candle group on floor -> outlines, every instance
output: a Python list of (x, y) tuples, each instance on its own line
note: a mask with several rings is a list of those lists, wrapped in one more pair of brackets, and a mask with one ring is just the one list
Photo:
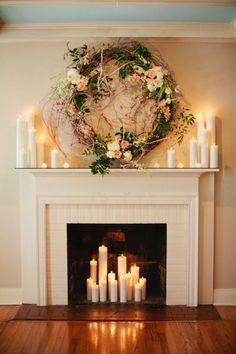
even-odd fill
[[(218, 168), (218, 147), (216, 144), (216, 136), (215, 117), (212, 112), (213, 111), (208, 111), (204, 118), (201, 113), (197, 117), (197, 140), (194, 136), (189, 142), (189, 167), (192, 168)], [(175, 149), (171, 148), (167, 152), (167, 164), (168, 168), (176, 168), (176, 156)], [(180, 161), (177, 165), (178, 168), (183, 168), (183, 165)]]
[(118, 256), (117, 261), (118, 274), (116, 280), (116, 274), (112, 271), (108, 273), (108, 248), (103, 245), (98, 248), (98, 262), (94, 259), (90, 261), (90, 276), (87, 280), (87, 300), (94, 302), (107, 302), (105, 301), (126, 303), (128, 301), (140, 302), (146, 299), (146, 288), (147, 280), (143, 277), (140, 278), (140, 267), (136, 265), (131, 266), (130, 272), (127, 272), (127, 257), (123, 255)]

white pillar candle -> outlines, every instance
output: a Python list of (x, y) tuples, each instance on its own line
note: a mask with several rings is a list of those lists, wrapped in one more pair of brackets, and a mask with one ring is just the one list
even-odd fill
[(141, 291), (142, 287), (140, 283), (136, 283), (134, 286), (134, 298), (135, 302), (140, 302), (142, 298), (142, 294)]
[(216, 141), (215, 134), (216, 136), (215, 121), (215, 117), (211, 110), (210, 109), (207, 113), (206, 111), (206, 129), (208, 130), (209, 134), (209, 143), (210, 145), (214, 145)]
[(208, 168), (208, 137), (208, 133), (207, 129), (203, 128), (202, 130), (201, 139), (201, 166), (205, 168)]
[(115, 273), (112, 272), (112, 270), (109, 274), (108, 272), (108, 291), (109, 299), (111, 299), (111, 281), (115, 280)]
[(128, 301), (132, 300), (132, 277), (130, 272), (129, 271), (126, 275), (126, 279), (127, 295), (127, 299)]
[(136, 284), (138, 282), (139, 278), (139, 273), (140, 267), (136, 265), (132, 266), (131, 265), (131, 270), (132, 284), (134, 288), (134, 284)]
[(212, 146), (211, 144), (210, 151), (210, 167), (213, 168), (218, 168), (218, 146), (214, 144)]
[(107, 284), (106, 280), (102, 279), (100, 280), (99, 281), (99, 292), (100, 302), (106, 302), (107, 300)]
[(139, 283), (141, 284), (141, 298), (142, 300), (146, 300), (146, 282), (147, 284), (146, 278), (142, 277), (139, 279)]
[(18, 165), (19, 168), (27, 168), (27, 153), (25, 149), (23, 148), (21, 148), (19, 152), (19, 156)]
[(98, 302), (99, 300), (99, 287), (98, 285), (94, 283), (92, 286), (92, 302)]
[(21, 151), (23, 148), (26, 152), (27, 146), (27, 128), (25, 119), (21, 116), (18, 117), (16, 121), (16, 167), (22, 167), (20, 164), (20, 159), (22, 165), (22, 155), (20, 158)]
[(181, 162), (180, 161), (177, 165), (177, 168), (184, 168), (184, 164)]
[(110, 283), (110, 301), (113, 302), (117, 302), (117, 300), (118, 284), (117, 280), (111, 280)]
[(44, 161), (44, 138), (42, 137), (40, 137), (37, 142), (36, 151), (37, 149), (37, 166), (40, 167)]
[(119, 280), (121, 275), (126, 274), (127, 270), (127, 257), (122, 254), (121, 256), (118, 256), (118, 280)]
[(70, 166), (66, 161), (63, 166), (63, 168), (69, 168)]
[(90, 301), (92, 300), (92, 287), (94, 283), (92, 278), (91, 277), (87, 279), (87, 300)]
[(201, 159), (201, 149), (202, 133), (202, 128), (203, 130), (205, 126), (205, 122), (204, 118), (201, 113), (197, 115), (197, 147), (198, 161), (202, 160)]
[(36, 166), (36, 130), (33, 128), (29, 128), (28, 131), (28, 166), (32, 168), (35, 168)]
[(90, 261), (90, 276), (96, 284), (97, 282), (97, 261), (93, 259), (93, 260)]
[(175, 150), (172, 148), (170, 148), (167, 152), (167, 164), (168, 168), (175, 168)]
[(29, 130), (30, 129), (34, 128), (34, 112), (30, 111), (25, 113), (25, 118), (27, 122), (27, 126)]
[(53, 168), (57, 168), (58, 166), (58, 150), (54, 147), (52, 151), (51, 149), (51, 167)]
[(126, 281), (126, 274), (122, 274), (121, 276), (120, 274), (120, 281), (119, 285), (120, 295), (120, 302), (123, 303), (127, 302), (127, 298)]
[(106, 246), (103, 245), (99, 247), (99, 256), (98, 260), (99, 274), (99, 280), (104, 279), (102, 280), (107, 280), (107, 266), (108, 250)]
[(189, 163), (190, 168), (194, 168), (196, 167), (197, 159), (197, 142), (195, 138), (193, 136), (192, 138), (189, 142), (189, 150), (190, 156), (189, 154), (190, 165)]

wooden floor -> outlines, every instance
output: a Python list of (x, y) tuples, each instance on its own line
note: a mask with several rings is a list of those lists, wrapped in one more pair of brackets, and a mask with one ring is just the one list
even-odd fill
[(54, 354), (60, 353), (61, 354), (73, 353), (78, 354), (117, 354), (121, 353), (130, 354), (147, 354), (166, 353), (183, 354), (187, 353), (196, 354), (204, 353), (221, 354), (225, 353), (230, 354), (236, 354), (236, 307), (216, 307), (221, 316), (222, 320), (207, 320), (187, 322), (155, 322), (151, 323), (145, 322), (97, 322), (33, 321), (13, 320), (18, 308), (17, 306), (0, 306), (0, 354), (43, 354), (47, 353)]

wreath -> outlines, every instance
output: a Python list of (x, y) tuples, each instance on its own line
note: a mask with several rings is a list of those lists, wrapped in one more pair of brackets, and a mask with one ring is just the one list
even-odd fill
[[(90, 165), (91, 173), (104, 175), (109, 173), (110, 169), (115, 165), (124, 168), (146, 168), (141, 162), (142, 157), (157, 146), (171, 131), (176, 135), (178, 143), (182, 142), (188, 127), (194, 123), (195, 118), (182, 104), (183, 100), (181, 93), (175, 82), (166, 62), (159, 55), (153, 55), (145, 46), (137, 42), (125, 42), (127, 43), (109, 44), (103, 45), (99, 49), (93, 48), (89, 49), (87, 44), (80, 48), (68, 48), (65, 58), (70, 59), (70, 63), (67, 69), (67, 75), (60, 79), (53, 88), (51, 97), (52, 101), (50, 115), (47, 123), (55, 141), (57, 138), (57, 131), (62, 122), (69, 124), (73, 131), (73, 135), (78, 143), (84, 147), (83, 155), (96, 157)], [(126, 99), (131, 99), (126, 105), (119, 104), (115, 106), (114, 101), (120, 94)], [(116, 125), (104, 112), (109, 108), (116, 116)], [(101, 126), (106, 127), (106, 133), (100, 131)]]

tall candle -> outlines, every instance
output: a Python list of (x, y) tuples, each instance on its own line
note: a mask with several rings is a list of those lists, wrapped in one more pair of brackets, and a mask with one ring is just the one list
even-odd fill
[(190, 168), (194, 168), (196, 167), (197, 159), (197, 142), (195, 138), (194, 137), (190, 140), (189, 144), (190, 154), (189, 159), (190, 157)]
[(34, 128), (34, 112), (30, 111), (25, 113), (25, 118), (27, 122), (27, 126), (29, 130), (30, 129)]
[(209, 133), (209, 144), (211, 145), (215, 144), (216, 140), (215, 134), (216, 135), (215, 121), (215, 117), (211, 110), (210, 109), (207, 113), (206, 111), (206, 127)]
[(107, 284), (106, 280), (102, 279), (100, 280), (99, 281), (99, 292), (100, 302), (106, 302), (107, 298)]
[(97, 261), (93, 259), (93, 260), (90, 261), (90, 276), (96, 284), (97, 280)]
[(142, 293), (141, 291), (142, 287), (140, 283), (136, 283), (134, 286), (134, 298), (135, 302), (140, 302), (142, 298)]
[(58, 150), (54, 147), (52, 151), (51, 149), (51, 167), (53, 168), (57, 168), (58, 166)]
[(128, 301), (132, 300), (132, 277), (130, 272), (129, 271), (126, 275), (126, 281), (127, 299)]
[(99, 272), (99, 279), (100, 281), (102, 279), (107, 280), (107, 266), (108, 250), (106, 246), (103, 245), (99, 247), (99, 256), (98, 260)]
[(111, 280), (110, 283), (110, 301), (113, 302), (117, 302), (117, 298), (118, 284), (117, 280)]
[(197, 117), (197, 143), (198, 157), (198, 161), (200, 161), (201, 157), (201, 150), (202, 134), (202, 129), (204, 129), (205, 125), (205, 121), (202, 115), (203, 114), (198, 114)]
[(205, 168), (208, 168), (208, 137), (208, 133), (207, 129), (203, 128), (202, 130), (201, 139), (201, 166)]
[(121, 275), (126, 274), (127, 270), (127, 257), (122, 254), (121, 256), (118, 256), (118, 280), (119, 280)]
[(167, 152), (167, 164), (168, 168), (175, 168), (175, 150), (172, 148), (170, 148)]
[(21, 116), (18, 117), (16, 121), (16, 167), (27, 167), (26, 165), (22, 166), (22, 154), (20, 157), (21, 151), (23, 148), (26, 152), (27, 146), (27, 128), (25, 119)]
[(132, 266), (131, 267), (131, 273), (133, 287), (138, 281), (139, 279), (139, 273), (140, 267), (136, 265)]
[(27, 166), (27, 153), (25, 149), (23, 148), (21, 148), (19, 152), (18, 163), (18, 167), (21, 168), (26, 168)]
[(123, 303), (127, 302), (127, 298), (126, 281), (126, 274), (122, 274), (121, 276), (120, 274), (120, 282), (119, 286), (120, 294), (120, 302)]
[(37, 142), (36, 148), (37, 152), (37, 166), (40, 167), (44, 161), (44, 138), (42, 137), (41, 136)]
[(142, 277), (139, 279), (139, 283), (141, 284), (141, 298), (142, 300), (146, 300), (146, 282), (147, 284), (146, 278)]
[(34, 168), (36, 167), (36, 130), (33, 128), (29, 128), (28, 133), (28, 163), (29, 167)]
[(98, 285), (94, 283), (92, 286), (92, 302), (98, 302), (99, 300), (99, 287)]
[(213, 168), (217, 168), (218, 166), (218, 146), (214, 144), (212, 146), (211, 144), (210, 151), (210, 167)]
[(112, 272), (112, 270), (109, 274), (108, 272), (108, 291), (109, 299), (111, 299), (111, 281), (115, 280), (115, 273)]
[(87, 279), (87, 300), (90, 301), (92, 300), (92, 287), (94, 283), (92, 278), (91, 277)]

